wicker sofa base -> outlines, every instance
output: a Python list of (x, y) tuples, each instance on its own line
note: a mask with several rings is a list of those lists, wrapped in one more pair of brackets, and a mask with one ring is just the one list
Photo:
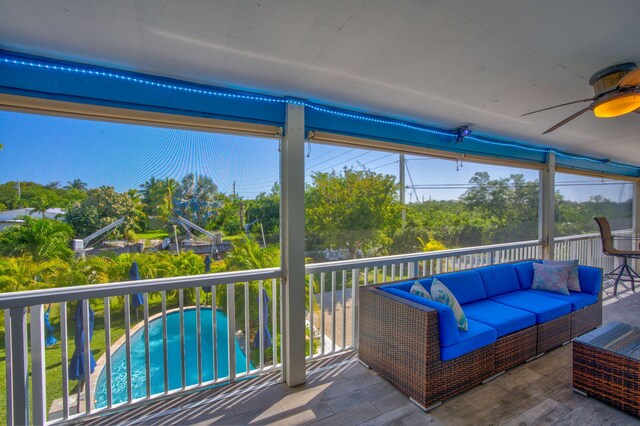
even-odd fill
[(619, 409), (640, 417), (640, 362), (617, 354), (575, 341), (573, 348), (573, 386), (577, 390), (611, 405)]
[(421, 401), (414, 397), (423, 407), (428, 407), (457, 395), (479, 384), (494, 375), (495, 367), (495, 344), (491, 344), (451, 360), (445, 362), (438, 360), (429, 367), (427, 386), (425, 397)]
[(537, 340), (537, 354), (539, 355), (544, 353), (571, 340), (571, 313), (558, 318), (538, 325)]
[(600, 299), (597, 303), (588, 306), (572, 313), (571, 322), (571, 337), (572, 339), (598, 327), (602, 324), (602, 304)]
[(360, 287), (360, 328), (358, 352), (360, 360), (390, 382), (397, 388), (423, 407), (430, 407), (477, 385), (494, 374), (495, 366), (495, 343), (483, 347), (449, 361), (441, 361), (440, 356), (438, 318), (437, 311), (384, 292), (372, 286)]
[(432, 407), (445, 400), (461, 393), (504, 371), (571, 340), (572, 335), (601, 325), (601, 298), (597, 304), (545, 323), (530, 327), (500, 338), (494, 343), (447, 361), (441, 361), (438, 315), (436, 310), (381, 290), (377, 284), (359, 287), (359, 331), (358, 353), (360, 360), (371, 368), (422, 407)]
[(518, 331), (498, 339), (495, 345), (495, 366), (494, 375), (511, 368), (523, 363), (528, 360), (536, 356), (537, 340), (537, 326), (533, 326), (528, 328)]

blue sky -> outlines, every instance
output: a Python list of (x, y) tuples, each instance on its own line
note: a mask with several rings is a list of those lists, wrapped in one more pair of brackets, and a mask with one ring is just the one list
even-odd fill
[[(0, 183), (17, 180), (44, 183), (59, 181), (64, 185), (68, 181), (78, 178), (88, 183), (90, 188), (108, 184), (120, 191), (138, 187), (151, 177), (179, 179), (189, 172), (211, 176), (222, 192), (231, 193), (234, 180), (238, 194), (251, 199), (261, 192), (267, 192), (278, 179), (280, 163), (277, 140), (201, 132), (34, 115), (0, 111), (0, 143), (4, 144), (4, 151), (0, 151)], [(408, 185), (429, 186), (423, 189), (407, 190), (406, 199), (415, 201), (416, 195), (421, 199), (456, 199), (463, 193), (470, 178), (478, 171), (486, 171), (494, 178), (508, 177), (511, 173), (523, 173), (527, 180), (537, 179), (537, 171), (470, 163), (457, 164), (453, 161), (406, 155), (408, 172), (406, 179)], [(399, 163), (398, 154), (334, 146), (311, 144), (305, 167), (308, 182), (312, 172), (338, 170), (345, 166), (366, 167), (380, 173), (398, 175)], [(598, 179), (558, 174), (556, 180), (559, 184), (558, 188), (566, 198), (581, 201), (598, 194), (616, 201), (623, 201), (631, 197), (631, 185), (609, 185)], [(580, 185), (566, 184), (562, 182), (578, 182)]]

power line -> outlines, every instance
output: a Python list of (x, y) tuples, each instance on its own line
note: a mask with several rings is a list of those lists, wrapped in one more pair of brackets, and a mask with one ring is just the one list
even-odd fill
[(399, 160), (397, 160), (390, 162), (376, 167), (374, 168), (370, 168), (369, 170), (373, 171), (374, 170), (380, 169), (380, 168), (388, 166), (399, 162)]
[(315, 172), (320, 172), (331, 169), (339, 165), (344, 165), (350, 161), (360, 157), (364, 155), (369, 154), (369, 152), (365, 152), (355, 156), (348, 159), (335, 164), (324, 168), (320, 170), (315, 170)]
[(406, 163), (405, 165), (407, 173), (413, 187), (414, 193), (416, 197), (416, 200), (418, 203), (419, 199), (413, 180), (410, 172), (409, 167), (406, 166)]
[(355, 150), (355, 148), (353, 148), (346, 151), (331, 158), (321, 162), (314, 165), (310, 165), (307, 167), (305, 167), (305, 171), (318, 166), (325, 163), (335, 160), (335, 159), (344, 155), (350, 152)]

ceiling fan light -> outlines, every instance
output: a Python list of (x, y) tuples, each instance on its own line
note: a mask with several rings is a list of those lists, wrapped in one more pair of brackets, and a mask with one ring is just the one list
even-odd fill
[(610, 98), (596, 105), (593, 109), (595, 116), (603, 118), (615, 117), (630, 113), (640, 108), (640, 93), (629, 93)]

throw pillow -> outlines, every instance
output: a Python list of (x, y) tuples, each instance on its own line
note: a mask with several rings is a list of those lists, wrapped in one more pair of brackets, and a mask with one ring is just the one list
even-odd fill
[(419, 281), (415, 281), (410, 290), (410, 293), (417, 296), (427, 298), (425, 299), (432, 300), (432, 298), (428, 291), (425, 289)]
[(541, 264), (533, 263), (534, 273), (532, 285), (531, 289), (553, 292), (568, 295), (570, 294), (568, 289), (567, 282), (570, 266), (564, 265), (559, 265)]
[(581, 292), (581, 289), (579, 279), (579, 274), (578, 269), (579, 261), (577, 260), (558, 261), (548, 260), (543, 260), (543, 264), (558, 265), (563, 265), (570, 266), (570, 268), (567, 282), (568, 284), (568, 290), (576, 292)]
[(468, 331), (468, 321), (458, 301), (448, 288), (436, 278), (434, 278), (431, 288), (431, 295), (433, 300), (444, 304), (450, 307), (453, 311), (457, 324), (458, 329), (464, 331)]

